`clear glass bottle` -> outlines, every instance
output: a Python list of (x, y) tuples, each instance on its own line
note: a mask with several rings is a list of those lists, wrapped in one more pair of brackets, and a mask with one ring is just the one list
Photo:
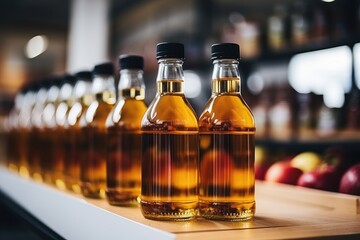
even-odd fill
[(30, 84), (27, 91), (24, 96), (24, 100), (20, 112), (18, 124), (18, 150), (17, 148), (18, 153), (17, 157), (19, 162), (19, 174), (22, 176), (27, 178), (30, 177), (29, 172), (29, 154), (28, 142), (31, 125), (31, 112), (35, 103), (35, 97), (38, 89), (36, 84)]
[(68, 135), (67, 135), (65, 130), (67, 122), (67, 115), (70, 108), (72, 104), (72, 91), (75, 84), (76, 78), (73, 76), (68, 74), (63, 76), (63, 82), (60, 88), (59, 93), (58, 103), (55, 112), (55, 117), (56, 127), (55, 132), (56, 138), (54, 142), (54, 157), (53, 176), (57, 187), (62, 190), (66, 188), (63, 175), (66, 167), (65, 164), (66, 152), (68, 151), (65, 147), (65, 143), (68, 139)]
[(18, 146), (19, 124), (19, 119), (21, 108), (23, 105), (24, 101), (24, 97), (26, 93), (27, 90), (28, 89), (24, 88), (16, 94), (15, 100), (15, 104), (8, 117), (6, 121), (6, 132), (8, 133), (6, 149), (6, 163), (8, 167), (11, 171), (18, 172), (19, 168), (19, 164), (18, 160), (19, 158), (18, 154), (19, 150)]
[(43, 112), (46, 104), (48, 87), (49, 87), (49, 82), (46, 78), (39, 83), (39, 89), (36, 94), (36, 98), (35, 102), (36, 102), (31, 112), (31, 127), (29, 139), (28, 143), (29, 149), (29, 153), (30, 169), (29, 169), (31, 177), (36, 181), (42, 182), (40, 155), (41, 150), (42, 152), (42, 147), (40, 141), (40, 136), (44, 129), (44, 123), (42, 117)]
[(81, 117), (85, 112), (91, 102), (95, 98), (91, 95), (91, 91), (92, 73), (89, 71), (81, 71), (74, 75), (76, 79), (76, 83), (73, 89), (72, 99), (72, 103), (70, 103), (70, 108), (67, 115), (66, 123), (64, 126), (65, 135), (67, 136), (64, 143), (65, 157), (63, 177), (65, 184), (66, 188), (73, 191), (77, 193), (81, 193), (80, 184), (80, 121)]
[(141, 206), (142, 214), (147, 218), (158, 220), (186, 220), (195, 218), (198, 200), (197, 192), (198, 178), (198, 126), (196, 116), (194, 111), (185, 97), (183, 91), (183, 86), (184, 76), (183, 71), (184, 45), (177, 43), (159, 43), (157, 46), (157, 57), (159, 66), (157, 78), (157, 94), (144, 115), (141, 126), (142, 134), (142, 171)]
[(123, 55), (119, 57), (120, 73), (120, 78), (118, 86), (118, 94), (119, 98), (113, 110), (109, 115), (107, 120), (108, 140), (107, 144), (108, 148), (107, 167), (107, 186), (106, 193), (108, 202), (113, 205), (138, 205), (141, 191), (141, 120), (147, 108), (144, 100), (145, 96), (145, 87), (143, 77), (143, 68), (144, 64), (143, 57), (132, 55)]
[(59, 104), (60, 88), (64, 82), (60, 76), (52, 76), (49, 81), (49, 89), (47, 93), (47, 98), (45, 106), (42, 114), (43, 128), (39, 136), (39, 142), (41, 147), (40, 152), (40, 162), (43, 180), (46, 183), (51, 184), (55, 184), (55, 179), (53, 175), (54, 169), (55, 154), (54, 143), (58, 139), (56, 135), (56, 121), (55, 116), (57, 105)]
[(82, 135), (81, 140), (81, 171), (80, 175), (81, 181), (81, 192), (85, 197), (98, 198), (105, 198), (106, 182), (106, 158), (107, 150), (106, 146), (107, 138), (106, 120), (114, 105), (115, 101), (114, 68), (112, 63), (103, 63), (95, 66), (93, 72), (92, 93), (95, 94), (95, 98), (87, 109), (80, 122)]
[(238, 66), (240, 56), (239, 45), (230, 43), (212, 44), (211, 52), (211, 56), (214, 66), (212, 77), (212, 95), (204, 108), (199, 120), (200, 153), (199, 176), (199, 212), (204, 218), (233, 221), (247, 220), (253, 217), (255, 210), (254, 185), (255, 184), (254, 167), (254, 145), (255, 125), (253, 115), (241, 95), (241, 81)]

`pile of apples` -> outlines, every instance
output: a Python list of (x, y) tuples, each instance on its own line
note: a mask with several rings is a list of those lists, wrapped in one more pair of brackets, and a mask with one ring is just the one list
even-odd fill
[(323, 155), (310, 151), (304, 152), (277, 162), (272, 162), (268, 160), (268, 155), (265, 149), (261, 147), (255, 147), (255, 175), (256, 179), (272, 182), (282, 183), (317, 189), (328, 191), (345, 193), (360, 196), (360, 163), (352, 164), (347, 160), (345, 152), (339, 148), (328, 148)]

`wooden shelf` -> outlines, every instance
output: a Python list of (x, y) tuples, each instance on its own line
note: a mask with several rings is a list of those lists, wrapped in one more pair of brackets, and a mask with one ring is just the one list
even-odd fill
[(71, 192), (61, 191), (53, 187), (25, 179), (3, 168), (0, 168), (0, 190), (31, 214), (66, 239), (117, 239), (126, 237), (126, 239), (237, 239), (265, 239), (272, 238), (279, 239), (302, 238), (325, 236), (335, 236), (339, 235), (360, 237), (360, 197), (278, 184), (270, 184), (257, 181), (256, 190), (257, 212), (255, 217), (252, 221), (244, 222), (233, 222), (209, 221), (200, 217), (193, 221), (187, 222), (164, 222), (148, 220), (142, 216), (139, 208), (128, 208), (111, 206), (104, 200), (86, 199), (81, 196)]

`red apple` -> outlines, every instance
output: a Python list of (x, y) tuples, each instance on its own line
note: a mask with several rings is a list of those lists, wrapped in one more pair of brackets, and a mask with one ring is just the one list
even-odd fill
[(255, 174), (255, 178), (259, 180), (264, 180), (265, 178), (265, 176), (267, 172), (271, 165), (270, 163), (266, 163), (261, 165), (256, 165), (254, 166)]
[(290, 161), (282, 161), (274, 164), (269, 168), (265, 176), (265, 180), (267, 181), (274, 182), (296, 185), (297, 182), (299, 177), (301, 176), (302, 172), (301, 170), (292, 166), (291, 167)]
[(356, 195), (360, 196), (360, 163), (358, 163), (347, 170), (343, 176), (342, 176), (339, 189), (339, 192), (349, 194)]
[(349, 155), (343, 148), (337, 147), (331, 147), (327, 149), (326, 150), (324, 154), (324, 161), (327, 165), (331, 165), (332, 167), (336, 169), (336, 171), (342, 174), (351, 166), (350, 156)]
[(340, 175), (333, 166), (327, 166), (329, 167), (324, 167), (319, 169), (312, 172), (304, 173), (301, 176), (298, 180), (297, 185), (299, 186), (317, 189), (336, 192), (338, 188), (340, 180)]
[(271, 163), (268, 159), (268, 155), (266, 149), (260, 146), (256, 146), (255, 149), (255, 155), (254, 160), (255, 158), (254, 164), (255, 178), (259, 180), (264, 180), (265, 176), (265, 175), (267, 171), (271, 165)]

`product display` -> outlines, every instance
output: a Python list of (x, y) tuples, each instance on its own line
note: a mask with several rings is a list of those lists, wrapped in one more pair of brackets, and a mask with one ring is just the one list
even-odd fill
[[(356, 184), (350, 179), (359, 169), (345, 171), (355, 163), (342, 148), (329, 148), (323, 155), (318, 151), (288, 152), (259, 146), (255, 147), (255, 119), (243, 96), (239, 65), (240, 57), (240, 45), (233, 43), (220, 43), (211, 45), (211, 59), (213, 66), (211, 85), (212, 93), (198, 118), (184, 94), (184, 81), (191, 83), (192, 78), (185, 79), (183, 70), (184, 56), (184, 44), (164, 42), (157, 44), (156, 53), (158, 68), (156, 83), (156, 95), (148, 107), (145, 100), (144, 57), (137, 55), (120, 55), (118, 60), (120, 77), (117, 83), (118, 98), (116, 100), (114, 65), (109, 62), (95, 65), (92, 72), (82, 71), (72, 75), (67, 74), (51, 76), (22, 88), (16, 95), (14, 107), (6, 119), (6, 166), (23, 177), (47, 184), (62, 190), (80, 194), (87, 198), (106, 199), (109, 205), (138, 208), (146, 219), (169, 221), (184, 221), (198, 218), (225, 221), (248, 221), (254, 217), (256, 208), (255, 193), (255, 179), (329, 191), (357, 194)], [(296, 105), (291, 100), (292, 90), (279, 84), (276, 89), (267, 85), (254, 108), (255, 116), (260, 117), (260, 132), (257, 137), (261, 140), (271, 137), (273, 141), (287, 141), (299, 133), (308, 134), (313, 131), (337, 131), (339, 124), (329, 124), (329, 113), (330, 109), (325, 109), (321, 100), (317, 105), (313, 94), (297, 94)], [(343, 121), (344, 129), (357, 131), (358, 90), (353, 86), (347, 101), (347, 117)]]
[(108, 202), (113, 205), (137, 205), (139, 201), (141, 190), (141, 155), (142, 151), (141, 144), (141, 121), (147, 107), (144, 101), (145, 95), (145, 87), (143, 77), (144, 60), (141, 56), (129, 55), (123, 55), (119, 57), (120, 73), (120, 79), (118, 85), (118, 92), (119, 98), (113, 109), (107, 119), (106, 124), (108, 133), (107, 138), (107, 183), (106, 194)]
[[(80, 144), (81, 140), (80, 121), (81, 117), (86, 111), (94, 97), (91, 93), (92, 72), (88, 71), (81, 71), (74, 75), (76, 79), (76, 83), (73, 89), (71, 101), (71, 106), (68, 112), (64, 126), (64, 129), (66, 138), (62, 149), (66, 149), (65, 154), (64, 163), (65, 167), (63, 173), (63, 177), (66, 188), (74, 191), (75, 192), (80, 193), (80, 152), (81, 146)], [(85, 140), (81, 141), (85, 143)]]
[(241, 87), (241, 81), (238, 68), (240, 53), (238, 44), (225, 43), (223, 44), (213, 44), (211, 50), (211, 56), (214, 66), (212, 77), (212, 95), (205, 107), (199, 119), (200, 150), (199, 189), (199, 208), (200, 214), (206, 218), (235, 221), (240, 220), (246, 220), (252, 218), (255, 212), (255, 200), (254, 195), (255, 175), (254, 170), (255, 124), (253, 116), (241, 95), (240, 91)]
[(157, 46), (157, 57), (159, 65), (157, 80), (157, 93), (155, 98), (149, 106), (142, 120), (141, 126), (142, 134), (142, 177), (141, 200), (141, 209), (143, 214), (146, 218), (162, 220), (185, 220), (195, 218), (198, 200), (197, 192), (198, 174), (198, 126), (196, 117), (194, 111), (185, 97), (183, 90), (184, 76), (183, 72), (184, 46), (178, 43), (159, 43)]
[(84, 196), (95, 198), (105, 198), (106, 180), (107, 131), (105, 123), (108, 116), (113, 107), (115, 100), (114, 71), (113, 63), (104, 63), (95, 66), (93, 70), (93, 79), (91, 88), (91, 92), (95, 97), (81, 118), (80, 123), (81, 128), (80, 151), (80, 169), (81, 191)]

